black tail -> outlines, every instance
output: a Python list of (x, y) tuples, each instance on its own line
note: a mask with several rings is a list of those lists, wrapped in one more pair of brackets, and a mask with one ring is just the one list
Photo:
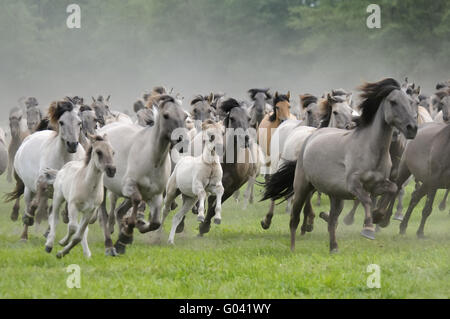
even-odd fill
[(277, 172), (269, 176), (265, 184), (265, 188), (264, 195), (261, 201), (269, 199), (276, 200), (283, 198), (288, 198), (293, 195), (294, 191), (293, 186), (297, 161), (288, 161), (283, 164)]
[(14, 172), (14, 176), (16, 181), (16, 185), (14, 190), (10, 193), (5, 194), (4, 198), (5, 202), (6, 203), (10, 202), (19, 198), (24, 194), (25, 185), (24, 184), (20, 177), (18, 176), (16, 172)]

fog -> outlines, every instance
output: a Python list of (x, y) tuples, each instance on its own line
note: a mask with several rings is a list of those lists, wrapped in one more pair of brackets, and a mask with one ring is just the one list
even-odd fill
[[(343, 88), (354, 91), (364, 81), (376, 81), (386, 77), (393, 77), (401, 82), (406, 75), (411, 80), (421, 85), (425, 93), (432, 93), (436, 82), (448, 79), (448, 69), (442, 67), (442, 62), (431, 59), (425, 54), (420, 57), (410, 56), (395, 60), (385, 50), (389, 43), (368, 47), (358, 38), (341, 34), (342, 43), (333, 43), (332, 47), (302, 55), (292, 54), (294, 31), (292, 36), (283, 37), (276, 34), (259, 33), (255, 24), (254, 34), (249, 34), (248, 29), (252, 30), (251, 21), (242, 20), (242, 25), (233, 28), (222, 21), (220, 27), (200, 14), (197, 18), (198, 29), (192, 29), (190, 24), (184, 24), (179, 12), (168, 13), (158, 28), (146, 27), (144, 20), (114, 20), (110, 17), (130, 16), (132, 12), (123, 11), (114, 13), (112, 9), (102, 11), (100, 6), (82, 11), (81, 29), (69, 29), (66, 25), (67, 14), (65, 10), (66, 2), (53, 2), (50, 19), (46, 20), (45, 16), (22, 17), (20, 10), (24, 10), (23, 6), (11, 7), (4, 14), (15, 23), (0, 31), (1, 43), (8, 47), (1, 50), (0, 86), (2, 126), (6, 125), (8, 111), (17, 104), (20, 97), (36, 96), (43, 111), (51, 101), (69, 95), (79, 95), (90, 101), (92, 96), (111, 94), (112, 108), (121, 111), (128, 109), (131, 113), (133, 103), (146, 91), (159, 84), (185, 96), (184, 104), (194, 95), (220, 91), (234, 97), (247, 98), (246, 91), (254, 87), (265, 87), (285, 92), (289, 90), (298, 104), (298, 94), (311, 93), (319, 95), (333, 88)], [(413, 48), (418, 44), (403, 42), (404, 49)], [(363, 13), (361, 19), (363, 29), (365, 17)], [(39, 30), (34, 29), (34, 25), (39, 25)]]

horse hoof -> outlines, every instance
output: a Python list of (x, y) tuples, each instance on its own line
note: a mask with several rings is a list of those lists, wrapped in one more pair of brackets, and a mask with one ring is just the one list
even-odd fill
[(221, 219), (219, 218), (215, 218), (214, 221), (215, 224), (220, 225), (221, 223)]
[(377, 233), (381, 232), (381, 227), (378, 225), (376, 225), (375, 230), (376, 234)]
[(404, 228), (400, 227), (399, 234), (401, 235), (405, 235), (406, 231), (406, 228)]
[(65, 210), (62, 215), (62, 219), (64, 224), (68, 224), (69, 222), (69, 220), (68, 211), (67, 214)]
[(390, 222), (389, 218), (387, 218), (381, 221), (376, 225), (378, 225), (382, 228), (386, 228), (390, 223)]
[(196, 206), (194, 206), (191, 211), (193, 211), (191, 212), (195, 215), (198, 215), (198, 210)]
[(306, 225), (305, 229), (307, 233), (308, 232), (312, 232), (314, 228), (314, 225)]
[(136, 227), (140, 233), (145, 233), (149, 231), (150, 231), (150, 224), (146, 223), (143, 219), (138, 219), (136, 223)]
[(178, 225), (176, 229), (176, 233), (182, 233), (184, 230), (185, 223), (184, 222), (184, 218)]
[(157, 222), (151, 222), (148, 227), (148, 231), (154, 231), (159, 229), (161, 225), (161, 223)]
[(21, 238), (20, 241), (22, 243), (27, 243), (28, 239), (26, 238)]
[(61, 240), (57, 243), (59, 243), (59, 245), (63, 247), (67, 245), (68, 242)]
[[(439, 209), (440, 211), (444, 211), (446, 208), (446, 202), (442, 201), (444, 202), (441, 202), (440, 206), (439, 204)], [(11, 218), (12, 220), (12, 215)]]
[(197, 221), (202, 222), (204, 222), (205, 218), (206, 217), (198, 215), (197, 220)]
[(114, 245), (115, 250), (117, 254), (124, 255), (126, 251), (126, 245), (122, 244), (118, 242)]
[(353, 225), (354, 221), (354, 216), (349, 214), (345, 216), (343, 220), (344, 224), (348, 226)]
[(330, 250), (330, 254), (335, 254), (339, 253), (339, 252), (338, 248), (334, 248)]
[(262, 219), (261, 224), (262, 228), (265, 230), (269, 229), (270, 227), (270, 225), (269, 224), (265, 224), (267, 223), (263, 220)]
[(45, 246), (45, 250), (47, 253), (51, 253), (53, 247), (47, 246)]
[(399, 221), (403, 221), (403, 215), (400, 213), (397, 214), (396, 213), (393, 219)]
[(63, 253), (61, 251), (57, 253), (56, 256), (59, 260), (60, 259), (63, 257)]
[(34, 218), (32, 217), (30, 217), (26, 215), (25, 214), (22, 218), (22, 222), (27, 226), (33, 226), (34, 222)]
[(202, 222), (204, 223), (199, 224), (199, 228), (200, 234), (204, 234), (209, 232), (211, 227), (210, 223)]
[(171, 211), (175, 210), (178, 206), (179, 205), (175, 202), (172, 202), (171, 207)]
[(19, 212), (13, 211), (13, 212), (10, 217), (11, 220), (15, 222), (16, 221), (18, 220)]
[(362, 230), (360, 234), (364, 237), (372, 240), (375, 240), (375, 234), (374, 230), (368, 229), (366, 228)]
[(47, 230), (43, 235), (43, 237), (47, 238), (49, 234), (49, 230)]
[(109, 247), (111, 248), (106, 248), (105, 251), (105, 256), (110, 256), (114, 257), (119, 255), (118, 254), (115, 248), (116, 247)]
[(417, 238), (420, 239), (426, 239), (426, 235), (425, 237), (424, 233), (418, 233), (420, 232), (416, 233)]
[(328, 223), (329, 221), (329, 217), (328, 213), (322, 212), (319, 214), (320, 219), (321, 218)]

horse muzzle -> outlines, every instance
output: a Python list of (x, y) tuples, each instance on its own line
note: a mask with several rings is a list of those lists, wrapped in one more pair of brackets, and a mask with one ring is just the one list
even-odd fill
[(116, 167), (114, 166), (107, 166), (105, 170), (106, 175), (110, 178), (113, 178), (115, 176), (116, 172)]
[(67, 151), (72, 154), (77, 152), (78, 144), (80, 143), (76, 142), (67, 142), (66, 145)]
[(417, 134), (418, 128), (417, 124), (408, 124), (406, 127), (405, 137), (408, 139), (414, 139)]

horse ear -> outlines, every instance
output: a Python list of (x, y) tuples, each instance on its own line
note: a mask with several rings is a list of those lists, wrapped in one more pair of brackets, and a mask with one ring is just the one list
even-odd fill
[(332, 96), (328, 93), (327, 96), (327, 101), (329, 104), (333, 104), (335, 102)]
[(279, 95), (278, 92), (279, 91), (276, 91), (274, 96), (275, 98), (276, 99), (277, 99)]
[(108, 95), (107, 99), (105, 100), (108, 102), (109, 102), (111, 95)]
[(214, 99), (214, 95), (215, 94), (211, 93), (208, 98), (208, 102), (210, 105), (213, 101)]
[(421, 87), (419, 85), (415, 91), (416, 94), (419, 95), (421, 91)]
[(352, 105), (353, 94), (352, 93), (348, 93), (350, 94), (347, 94), (347, 101), (350, 106)]
[(92, 99), (95, 104), (96, 100), (92, 95)]
[(290, 100), (290, 91), (288, 91), (287, 96), (288, 100)]

